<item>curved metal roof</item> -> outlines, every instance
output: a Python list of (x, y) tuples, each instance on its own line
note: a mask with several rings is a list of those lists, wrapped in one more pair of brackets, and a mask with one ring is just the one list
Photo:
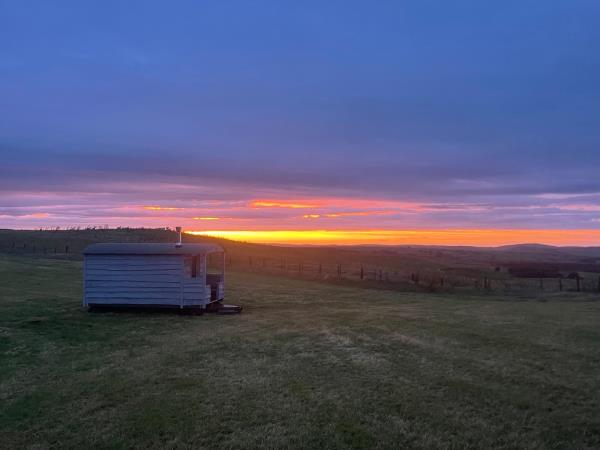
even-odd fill
[(192, 255), (205, 254), (213, 252), (224, 252), (223, 248), (215, 244), (207, 243), (184, 243), (179, 247), (174, 243), (98, 243), (87, 246), (83, 253), (87, 255), (94, 254), (113, 254), (136, 255), (161, 255), (165, 254), (182, 255)]

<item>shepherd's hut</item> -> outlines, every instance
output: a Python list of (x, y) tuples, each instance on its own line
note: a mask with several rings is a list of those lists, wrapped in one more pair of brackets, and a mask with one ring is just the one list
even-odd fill
[(224, 297), (224, 251), (219, 245), (208, 243), (199, 244), (189, 243), (104, 243), (90, 245), (84, 251), (84, 292), (83, 305), (89, 308), (126, 306), (163, 307), (203, 310), (222, 301)]

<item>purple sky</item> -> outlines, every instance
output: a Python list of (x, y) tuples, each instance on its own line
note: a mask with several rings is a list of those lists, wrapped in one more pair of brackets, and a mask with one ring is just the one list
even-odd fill
[[(33, 227), (77, 225), (177, 225), (208, 227), (196, 217), (218, 217), (221, 229), (379, 228), (384, 229), (443, 228), (515, 228), (600, 229), (600, 3), (591, 0), (482, 2), (462, 1), (354, 2), (205, 2), (67, 2), (1, 1), (0, 15), (0, 227)], [(285, 203), (301, 199), (309, 208), (253, 207), (253, 201), (266, 199)], [(147, 205), (178, 209), (156, 210)]]

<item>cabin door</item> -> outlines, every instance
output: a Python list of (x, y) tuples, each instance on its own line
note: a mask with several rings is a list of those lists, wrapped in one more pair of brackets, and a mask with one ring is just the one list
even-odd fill
[(211, 293), (211, 302), (224, 300), (224, 274), (225, 256), (223, 251), (218, 253), (212, 253), (208, 254), (206, 263), (207, 267), (207, 283), (210, 287)]

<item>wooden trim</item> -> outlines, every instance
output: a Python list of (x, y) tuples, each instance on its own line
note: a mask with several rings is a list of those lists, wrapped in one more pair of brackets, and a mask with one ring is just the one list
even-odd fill
[(180, 257), (180, 308), (183, 309), (185, 300), (184, 291), (184, 285), (185, 267), (185, 256), (181, 256), (183, 257)]
[(191, 273), (191, 277), (193, 278), (197, 278), (198, 265), (198, 261), (199, 257), (197, 255), (192, 257)]
[(83, 306), (86, 307), (87, 305), (87, 296), (86, 285), (87, 275), (86, 271), (87, 265), (87, 258), (84, 254), (83, 265)]

